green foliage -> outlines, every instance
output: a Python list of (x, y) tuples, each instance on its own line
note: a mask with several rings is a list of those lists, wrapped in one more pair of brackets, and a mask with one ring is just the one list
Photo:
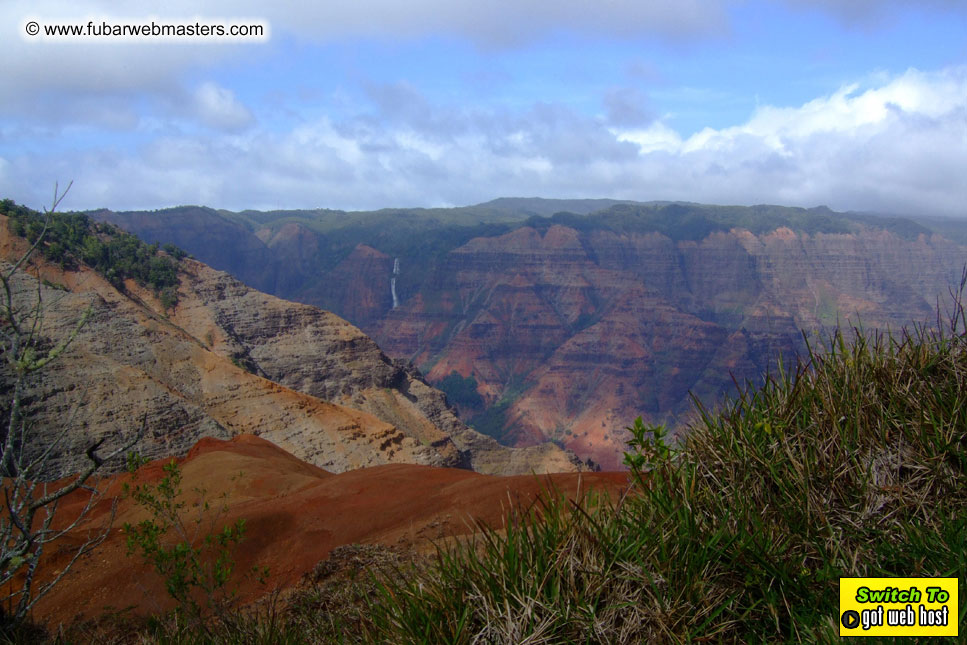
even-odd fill
[(173, 244), (169, 243), (165, 243), (162, 248), (168, 255), (172, 257), (176, 260), (181, 260), (189, 255), (183, 250)]
[[(928, 219), (922, 222), (900, 217), (893, 217), (873, 215), (849, 214), (850, 219), (870, 226), (887, 230), (906, 240), (915, 240), (921, 235), (930, 236), (933, 231), (929, 227), (931, 223)], [(965, 234), (965, 228), (962, 221), (957, 221), (960, 226), (944, 227), (940, 231), (951, 240), (958, 241), (957, 237)]]
[(665, 443), (665, 439), (668, 435), (668, 431), (664, 425), (648, 425), (644, 423), (642, 417), (638, 416), (631, 427), (626, 428), (633, 436), (627, 443), (631, 451), (624, 453), (623, 463), (628, 467), (636, 479), (640, 480), (644, 473), (672, 459), (674, 454), (674, 448)]
[[(148, 245), (136, 237), (108, 224), (94, 222), (86, 215), (79, 213), (56, 213), (51, 218), (39, 250), (46, 260), (59, 264), (63, 268), (72, 268), (81, 262), (93, 268), (103, 275), (116, 287), (123, 290), (125, 279), (133, 279), (140, 284), (151, 288), (161, 297), (164, 309), (177, 305), (178, 263), (186, 254), (172, 245), (165, 245), (165, 255), (159, 254), (157, 245)], [(8, 217), (11, 232), (32, 242), (36, 241), (44, 231), (44, 215), (8, 200), (1, 200), (0, 214)]]
[(169, 286), (161, 290), (159, 294), (159, 299), (163, 309), (166, 311), (174, 307), (178, 301), (178, 294), (175, 287)]
[[(701, 204), (653, 202), (617, 204), (587, 216), (565, 212), (557, 213), (549, 217), (532, 217), (524, 223), (544, 233), (552, 225), (568, 226), (584, 233), (601, 230), (622, 234), (633, 233), (660, 233), (676, 241), (686, 240), (699, 241), (713, 233), (727, 231), (733, 228), (742, 228), (757, 234), (767, 233), (782, 227), (809, 234), (821, 233), (848, 233), (857, 228), (853, 218), (836, 215), (824, 208), (807, 209), (772, 206), (737, 207), (705, 205)], [(897, 223), (883, 220), (881, 225), (902, 226)], [(869, 223), (874, 225), (881, 220), (870, 219)]]
[(435, 386), (445, 393), (449, 402), (463, 409), (474, 410), (481, 410), (484, 406), (484, 401), (477, 390), (478, 384), (474, 376), (464, 377), (454, 370)]
[[(383, 585), (381, 598), (370, 606), (374, 633), (366, 640), (405, 643), (428, 642), (439, 643), (588, 642), (578, 634), (610, 607), (619, 607), (624, 600), (611, 597), (595, 564), (584, 557), (592, 543), (607, 538), (608, 526), (592, 521), (607, 505), (604, 499), (588, 496), (580, 506), (570, 504), (556, 493), (548, 491), (540, 505), (509, 517), (505, 533), (482, 526), (481, 541), (438, 551), (437, 562), (424, 573), (415, 572)], [(633, 638), (626, 640), (604, 639), (613, 642), (642, 642)]]
[(507, 427), (507, 414), (510, 408), (533, 384), (518, 379), (512, 378), (505, 388), (500, 398), (492, 405), (488, 407), (481, 413), (470, 419), (469, 425), (479, 432), (492, 437), (499, 442), (509, 445), (512, 441), (512, 437), (508, 436), (513, 429)]
[(231, 361), (234, 366), (244, 370), (251, 374), (258, 374), (261, 372), (257, 362), (251, 357), (247, 351), (235, 351), (230, 357)]
[(506, 399), (502, 399), (489, 407), (480, 414), (472, 418), (468, 423), (472, 428), (479, 432), (495, 439), (499, 442), (507, 443), (510, 439), (506, 437), (507, 431), (505, 427), (507, 420), (507, 412), (512, 402)]
[[(197, 497), (193, 505), (195, 517), (190, 517), (189, 506), (181, 487), (182, 476), (176, 462), (172, 461), (163, 467), (164, 477), (155, 485), (142, 483), (132, 487), (126, 483), (124, 490), (137, 504), (149, 512), (151, 517), (136, 524), (125, 523), (123, 527), (129, 555), (138, 552), (164, 579), (167, 592), (179, 605), (179, 609), (195, 619), (201, 617), (202, 607), (198, 600), (199, 595), (204, 597), (208, 609), (218, 609), (226, 597), (226, 586), (234, 571), (233, 547), (243, 540), (245, 533), (245, 519), (216, 528), (218, 520), (227, 509), (208, 500), (206, 490), (197, 488), (192, 491)], [(137, 459), (129, 462), (129, 468), (133, 473), (139, 464)]]

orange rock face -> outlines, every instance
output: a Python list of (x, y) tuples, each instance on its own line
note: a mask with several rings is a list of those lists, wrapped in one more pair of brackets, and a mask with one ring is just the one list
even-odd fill
[(741, 230), (713, 233), (700, 241), (675, 241), (659, 234), (620, 234), (608, 231), (582, 232), (555, 224), (542, 233), (526, 226), (500, 237), (474, 239), (448, 255), (430, 294), (425, 291), (390, 312), (371, 333), (390, 355), (408, 357), (427, 368), (429, 381), (438, 383), (453, 371), (477, 379), (480, 394), (503, 415), (488, 420), (489, 430), (509, 445), (530, 445), (550, 438), (608, 469), (619, 468), (628, 435), (624, 428), (640, 415), (653, 422), (679, 423), (692, 408), (691, 393), (710, 405), (735, 391), (733, 381), (744, 383), (775, 367), (779, 354), (789, 359), (804, 349), (800, 330), (825, 330), (840, 320), (859, 321), (868, 328), (897, 328), (912, 321), (931, 321), (937, 301), (955, 283), (967, 255), (962, 248), (938, 236), (906, 240), (887, 232), (806, 235), (783, 227), (761, 236)]

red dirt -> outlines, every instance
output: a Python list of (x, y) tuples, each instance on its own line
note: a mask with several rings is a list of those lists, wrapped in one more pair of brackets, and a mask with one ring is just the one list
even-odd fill
[[(208, 490), (210, 499), (226, 493), (227, 510), (218, 525), (246, 518), (246, 538), (235, 550), (238, 573), (257, 565), (270, 568), (267, 586), (237, 575), (239, 595), (245, 601), (253, 600), (275, 588), (292, 587), (336, 546), (359, 543), (421, 548), (433, 540), (472, 533), (475, 520), (500, 528), (509, 507), (530, 504), (551, 485), (571, 497), (588, 488), (614, 493), (623, 489), (628, 481), (626, 473), (596, 473), (501, 477), (482, 475), (468, 471), (401, 464), (380, 466), (333, 474), (305, 463), (265, 440), (245, 434), (228, 441), (203, 439), (180, 462), (185, 492), (199, 486)], [(37, 606), (35, 617), (54, 626), (79, 618), (91, 618), (112, 610), (129, 609), (141, 615), (172, 607), (159, 576), (136, 555), (128, 556), (120, 526), (125, 522), (137, 522), (147, 516), (129, 500), (121, 500), (109, 538), (93, 552), (78, 561), (68, 575)], [(52, 576), (71, 555), (65, 544), (52, 549), (44, 568)], [(158, 481), (166, 459), (147, 464), (139, 473), (139, 481)], [(129, 475), (113, 477), (107, 487), (108, 497), (117, 495)], [(98, 527), (110, 509), (106, 502), (97, 508), (89, 525)], [(83, 500), (77, 495), (60, 510), (65, 518), (76, 512)], [(75, 542), (83, 535), (76, 530), (70, 541)]]

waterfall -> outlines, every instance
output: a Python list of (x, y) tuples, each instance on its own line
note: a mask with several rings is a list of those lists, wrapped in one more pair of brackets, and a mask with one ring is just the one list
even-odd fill
[(394, 309), (398, 307), (399, 303), (397, 294), (396, 289), (396, 279), (399, 272), (399, 259), (395, 257), (394, 261), (393, 272), (391, 280), (391, 290), (393, 305), (392, 305)]

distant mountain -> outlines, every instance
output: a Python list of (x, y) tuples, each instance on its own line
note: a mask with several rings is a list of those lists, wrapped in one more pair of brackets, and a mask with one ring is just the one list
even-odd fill
[[(466, 468), (500, 474), (578, 470), (577, 458), (550, 443), (525, 450), (509, 449), (465, 426), (446, 405), (445, 398), (406, 363), (389, 359), (365, 333), (332, 313), (263, 294), (197, 261), (183, 257), (165, 276), (174, 280), (174, 295), (120, 274), (118, 259), (106, 274), (94, 270), (84, 258), (107, 257), (117, 236), (105, 229), (90, 228), (82, 218), (62, 228), (69, 232), (83, 227), (86, 243), (73, 254), (51, 237), (14, 281), (15, 305), (25, 307), (40, 294), (44, 304), (43, 333), (53, 347), (68, 336), (87, 307), (93, 312), (67, 353), (40, 372), (29, 391), (29, 421), (43, 439), (33, 443), (38, 450), (63, 435), (45, 476), (56, 477), (74, 471), (84, 459), (83, 449), (92, 438), (131, 436), (144, 420), (147, 432), (136, 449), (148, 457), (182, 455), (201, 437), (227, 438), (243, 433), (259, 435), (307, 461), (333, 472), (386, 463), (407, 463)], [(28, 242), (10, 231), (16, 227), (0, 216), (0, 261), (6, 265), (25, 251)], [(144, 246), (130, 255), (154, 267), (170, 268), (169, 255)], [(234, 230), (230, 221), (213, 211), (200, 210), (210, 223), (223, 222), (221, 236)], [(0, 370), (0, 389), (6, 392), (11, 374)]]
[(145, 213), (95, 213), (151, 241), (174, 241), (193, 254), (265, 290), (340, 313), (369, 333), (392, 357), (413, 361), (432, 383), (448, 386), (466, 422), (509, 445), (533, 445), (550, 439), (608, 467), (619, 466), (628, 424), (639, 414), (652, 421), (680, 424), (690, 407), (690, 392), (710, 405), (735, 389), (733, 381), (757, 380), (783, 356), (788, 360), (804, 347), (802, 332), (829, 330), (838, 321), (860, 322), (867, 328), (895, 328), (913, 321), (933, 321), (937, 304), (957, 285), (967, 258), (963, 223), (771, 206), (713, 206), (688, 203), (575, 200), (503, 199), (467, 208), (388, 210), (360, 213), (309, 211), (230, 213), (191, 208)]
[(499, 198), (470, 208), (479, 210), (490, 209), (499, 213), (503, 213), (514, 219), (521, 219), (533, 216), (549, 216), (559, 212), (566, 212), (584, 215), (603, 210), (619, 204), (636, 204), (632, 201), (605, 199), (556, 199), (534, 198)]

